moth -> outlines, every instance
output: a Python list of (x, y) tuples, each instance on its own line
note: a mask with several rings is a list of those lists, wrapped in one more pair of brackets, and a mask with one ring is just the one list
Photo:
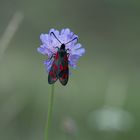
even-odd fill
[(66, 43), (61, 43), (61, 42), (52, 31), (50, 34), (51, 35), (53, 35), (61, 44), (61, 46), (60, 47), (56, 46), (57, 47), (54, 47), (58, 49), (56, 53), (57, 54), (53, 54), (50, 59), (54, 58), (52, 65), (49, 72), (48, 79), (48, 83), (50, 84), (54, 84), (59, 78), (60, 83), (65, 86), (68, 82), (69, 76), (69, 63), (68, 58), (69, 60), (69, 55), (68, 50), (70, 49), (66, 49), (66, 45), (71, 42), (75, 40), (76, 38), (78, 41), (78, 38), (76, 37)]

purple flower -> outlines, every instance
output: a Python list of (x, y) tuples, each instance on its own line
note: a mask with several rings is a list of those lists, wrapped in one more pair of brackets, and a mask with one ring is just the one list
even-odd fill
[[(40, 37), (42, 43), (38, 49), (37, 49), (41, 54), (46, 55), (50, 58), (52, 57), (52, 59), (49, 59), (44, 62), (46, 69), (49, 72), (53, 62), (54, 58), (53, 59), (52, 55), (57, 53), (58, 49), (59, 48), (55, 48), (57, 47), (61, 48), (59, 47), (63, 44), (65, 44), (66, 48), (68, 51), (69, 55), (68, 59), (69, 61), (69, 65), (74, 68), (75, 68), (78, 60), (85, 52), (85, 49), (81, 47), (81, 44), (79, 43), (77, 43), (77, 39), (70, 41), (73, 39), (77, 37), (78, 39), (78, 36), (74, 34), (74, 33), (69, 30), (71, 29), (65, 28), (67, 29), (63, 29), (60, 31), (54, 29), (50, 29), (49, 33), (47, 34), (41, 34)], [(60, 40), (60, 42), (51, 34), (52, 32), (54, 33), (56, 37)], [(70, 43), (67, 42), (71, 41)]]

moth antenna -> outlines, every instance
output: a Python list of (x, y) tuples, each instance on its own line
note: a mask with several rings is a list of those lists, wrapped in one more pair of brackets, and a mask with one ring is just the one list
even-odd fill
[(58, 39), (54, 33), (55, 32), (51, 32), (50, 35), (53, 34), (54, 37), (62, 44), (60, 40)]
[(77, 39), (78, 42), (78, 37), (76, 37), (66, 43), (65, 44), (65, 45), (68, 44), (76, 39)]

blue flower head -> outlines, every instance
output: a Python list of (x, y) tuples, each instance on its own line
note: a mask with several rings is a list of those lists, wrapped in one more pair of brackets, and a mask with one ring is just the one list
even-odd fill
[[(49, 72), (53, 62), (54, 58), (52, 56), (57, 53), (58, 49), (59, 46), (59, 49), (62, 44), (67, 44), (65, 45), (67, 52), (68, 50), (69, 55), (68, 60), (71, 67), (75, 68), (78, 60), (85, 52), (85, 49), (81, 47), (81, 44), (79, 43), (77, 43), (77, 39), (73, 40), (73, 39), (77, 37), (78, 39), (78, 36), (74, 34), (74, 33), (69, 30), (71, 29), (65, 28), (67, 29), (63, 29), (60, 31), (54, 29), (50, 29), (50, 30), (48, 34), (41, 34), (40, 37), (42, 43), (40, 47), (37, 49), (41, 54), (49, 56), (47, 57), (52, 59), (47, 59), (44, 63), (47, 71)], [(56, 37), (60, 40), (60, 42), (51, 34), (52, 32), (54, 33)], [(70, 41), (72, 42), (68, 43), (66, 43)], [(72, 40), (74, 41), (71, 41)]]

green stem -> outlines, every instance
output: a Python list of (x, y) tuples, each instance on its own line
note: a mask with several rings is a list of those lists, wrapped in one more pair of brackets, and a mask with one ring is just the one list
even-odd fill
[(45, 140), (48, 140), (49, 130), (51, 124), (52, 112), (53, 107), (54, 93), (54, 83), (51, 88), (51, 91), (49, 99), (48, 112), (47, 116), (47, 120), (45, 132)]

